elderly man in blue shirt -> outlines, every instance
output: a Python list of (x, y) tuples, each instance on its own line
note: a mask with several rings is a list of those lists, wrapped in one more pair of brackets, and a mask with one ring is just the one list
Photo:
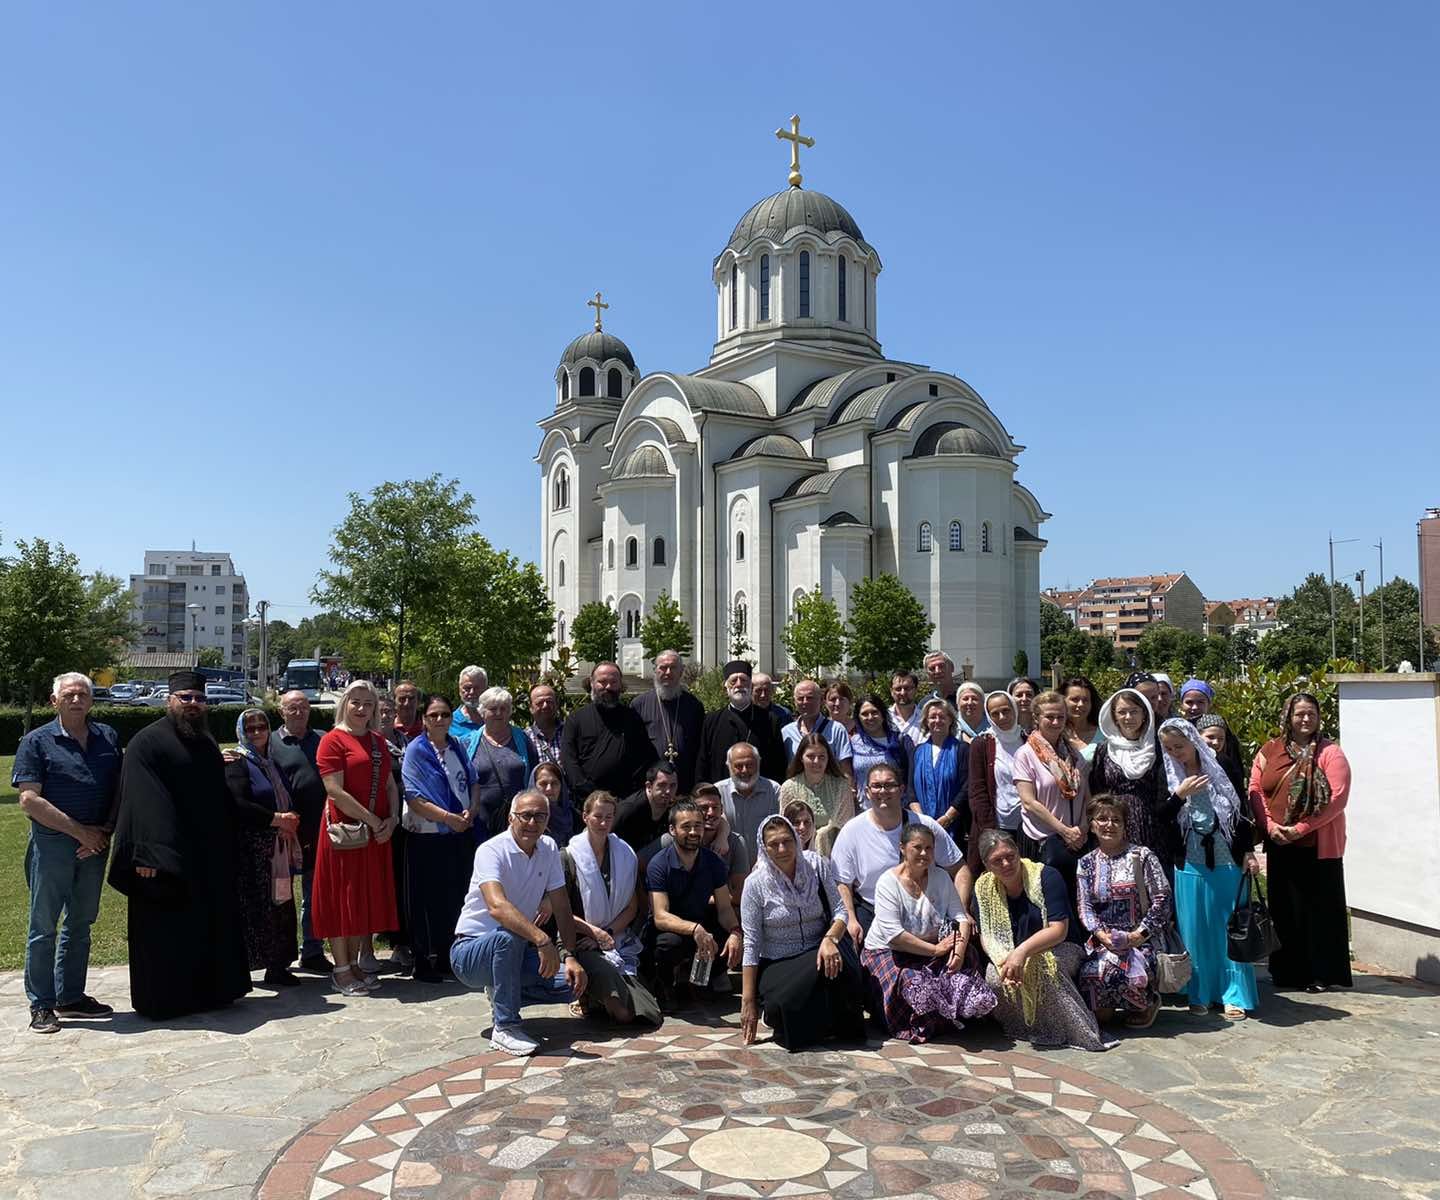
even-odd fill
[(58, 714), (55, 720), (30, 732), (19, 742), (11, 779), (19, 794), (20, 808), (32, 821), (24, 865), (30, 892), (29, 924), (25, 960), (25, 988), (31, 1007), (30, 1028), (39, 1034), (59, 1030), (58, 1015), (92, 1017), (111, 1015), (114, 1009), (85, 994), (93, 922), (97, 919), (111, 832), (114, 827), (122, 753), (113, 727), (88, 720), (93, 701), (92, 681), (81, 673), (65, 673), (54, 679), (51, 701)]

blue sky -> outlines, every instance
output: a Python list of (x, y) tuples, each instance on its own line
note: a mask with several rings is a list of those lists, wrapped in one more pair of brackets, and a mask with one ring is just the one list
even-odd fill
[(806, 183), (841, 200), (882, 255), (878, 332), (888, 355), (955, 372), (977, 388), (1026, 450), (1019, 475), (1051, 512), (1043, 582), (1079, 585), (1094, 576), (1186, 569), (1211, 598), (1282, 592), (1325, 563), (1327, 530), (1362, 541), (1336, 551), (1340, 571), (1375, 570), (1374, 542), (1385, 537), (1387, 573), (1415, 577), (1415, 520), (1440, 500), (1440, 231), (1435, 143), (1440, 12), (1433, 4), (828, 5), (817, 29), (794, 7), (772, 18), (714, 6), (214, 5), (8, 5), (0, 51), (0, 420), (9, 454), (0, 536), (62, 539), (89, 568), (137, 571), (145, 548), (228, 549), (275, 616), (297, 619), (349, 491), (438, 470), (474, 492), (484, 533), (528, 559), (538, 552), (537, 421), (551, 406), (558, 353), (591, 319), (584, 300), (601, 288), (643, 371), (703, 366), (714, 335), (709, 263), (749, 204), (784, 185), (788, 151), (772, 134), (795, 110), (819, 144), (804, 157)]

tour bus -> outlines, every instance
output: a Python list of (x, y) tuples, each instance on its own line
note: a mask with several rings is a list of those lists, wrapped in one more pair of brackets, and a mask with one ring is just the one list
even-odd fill
[(320, 662), (314, 659), (288, 661), (280, 682), (280, 691), (301, 690), (309, 701), (316, 702), (321, 699), (323, 689)]

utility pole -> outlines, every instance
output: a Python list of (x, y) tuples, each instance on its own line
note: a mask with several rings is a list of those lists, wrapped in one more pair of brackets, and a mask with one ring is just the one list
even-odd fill
[(1365, 667), (1364, 618), (1365, 596), (1365, 572), (1363, 568), (1356, 573), (1354, 578), (1360, 585), (1359, 639), (1359, 645), (1358, 660), (1363, 671)]
[(1337, 656), (1335, 590), (1334, 546), (1358, 540), (1354, 538), (1335, 540), (1332, 532), (1329, 537), (1329, 563), (1331, 658), (1332, 662)]
[(270, 602), (262, 600), (257, 602), (257, 611), (260, 623), (259, 632), (259, 659), (257, 667), (257, 683), (262, 702), (267, 694), (268, 674), (267, 612)]
[(1376, 547), (1379, 552), (1379, 570), (1381, 585), (1377, 592), (1379, 599), (1379, 629), (1380, 669), (1383, 673), (1387, 668), (1387, 662), (1385, 646), (1384, 595), (1386, 580), (1383, 564), (1383, 536)]

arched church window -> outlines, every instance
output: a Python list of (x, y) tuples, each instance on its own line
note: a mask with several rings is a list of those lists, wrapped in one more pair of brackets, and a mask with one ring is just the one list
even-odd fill
[(949, 551), (963, 551), (964, 547), (963, 542), (963, 526), (958, 520), (950, 522), (949, 531)]
[(634, 536), (627, 538), (626, 545), (626, 553), (625, 555), (627, 567), (634, 567), (638, 565), (638, 541)]
[(745, 595), (742, 591), (736, 594), (732, 608), (733, 615), (732, 620), (732, 632), (741, 635), (748, 633), (748, 606)]
[(591, 397), (595, 396), (596, 380), (594, 368), (587, 366), (581, 369), (579, 377), (579, 396), (584, 397)]
[(805, 595), (804, 590), (797, 588), (792, 596), (791, 609), (792, 618), (798, 616), (801, 603)]
[(736, 532), (735, 547), (735, 559), (738, 563), (745, 560), (745, 535), (743, 530)]
[(565, 564), (562, 558), (557, 565), (557, 587), (562, 588), (565, 586)]
[(838, 260), (838, 318), (842, 321), (847, 320), (847, 266), (845, 257), (841, 255)]
[(653, 541), (652, 565), (658, 566), (662, 566), (666, 565), (666, 551), (665, 542), (662, 537), (656, 537)]
[(566, 634), (567, 628), (565, 619), (563, 617), (558, 621), (557, 632), (557, 646), (564, 645), (566, 641)]
[(862, 325), (868, 329), (869, 320), (868, 307), (868, 266), (862, 266)]
[(738, 322), (738, 263), (732, 263), (730, 287), (730, 328), (734, 331)]
[(608, 397), (620, 398), (622, 394), (623, 382), (621, 371), (617, 368), (611, 367), (607, 374), (607, 380), (606, 393)]
[(811, 316), (810, 291), (810, 255), (808, 251), (801, 251), (799, 258), (799, 317), (807, 317)]
[(553, 488), (553, 506), (555, 510), (562, 510), (568, 507), (569, 495), (569, 480), (568, 471), (562, 466), (556, 473)]
[(931, 552), (933, 545), (931, 524), (927, 521), (920, 524), (918, 532), (917, 547), (918, 551), (922, 553)]
[(988, 553), (992, 551), (991, 524), (987, 521), (982, 524), (981, 539), (981, 552)]
[(768, 254), (763, 254), (760, 259), (759, 312), (759, 320), (764, 321), (770, 320), (770, 262)]
[(615, 544), (613, 539), (610, 539), (607, 544), (607, 569), (613, 569), (615, 565)]
[(570, 397), (570, 381), (569, 370), (564, 370), (561, 375), (561, 386), (562, 400), (568, 400)]

